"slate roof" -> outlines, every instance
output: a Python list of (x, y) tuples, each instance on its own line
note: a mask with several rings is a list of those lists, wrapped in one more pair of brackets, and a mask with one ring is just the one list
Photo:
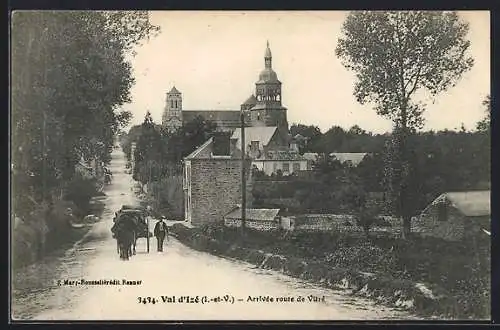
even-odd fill
[(219, 127), (233, 128), (240, 127), (240, 110), (183, 110), (182, 113), (184, 123), (194, 120), (197, 116), (201, 116), (206, 120), (215, 122)]
[[(213, 138), (211, 138), (208, 140), (187, 156), (183, 159), (189, 160), (194, 159), (219, 159), (226, 158), (227, 160), (227, 155), (226, 157), (222, 156), (215, 156), (215, 158), (212, 154), (213, 150)], [(230, 159), (241, 159), (241, 150), (239, 149), (235, 149), (230, 156)]]
[[(251, 144), (251, 141), (259, 141), (262, 146), (268, 145), (277, 130), (277, 127), (259, 126), (255, 127), (245, 127), (245, 144)], [(230, 139), (237, 139), (236, 146), (237, 148), (241, 149), (241, 127), (240, 129), (236, 129)]]
[(291, 161), (295, 161), (308, 160), (305, 158), (297, 152), (289, 150), (275, 150), (273, 151), (269, 151), (266, 153), (261, 155), (263, 156), (255, 160), (270, 160)]
[(318, 156), (318, 154), (316, 153), (304, 153), (303, 156), (306, 159), (312, 161), (316, 161)]
[(367, 154), (368, 153), (330, 153), (329, 156), (334, 157), (342, 163), (349, 161), (355, 166), (359, 165), (359, 164), (364, 158)]
[[(272, 221), (279, 213), (281, 209), (246, 209), (246, 220), (259, 221)], [(225, 215), (226, 218), (232, 218), (241, 219), (241, 208), (238, 207), (232, 211)]]
[(257, 99), (256, 98), (253, 94), (242, 104), (247, 105), (254, 105), (257, 103)]
[(170, 89), (169, 94), (180, 94), (180, 93), (176, 88), (174, 85), (171, 90)]
[(261, 101), (262, 102), (257, 102), (257, 104), (251, 109), (254, 110), (287, 110), (287, 108), (275, 102), (271, 102)]
[(457, 209), (463, 214), (468, 217), (472, 217), (487, 216), (491, 215), (490, 196), (490, 190), (486, 191), (477, 191), (455, 192), (448, 192), (444, 193), (434, 200), (430, 205), (435, 205), (448, 201), (451, 205)]

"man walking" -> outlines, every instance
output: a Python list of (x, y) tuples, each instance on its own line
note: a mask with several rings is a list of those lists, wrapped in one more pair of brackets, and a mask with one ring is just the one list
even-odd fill
[(161, 218), (156, 224), (154, 228), (154, 234), (157, 239), (157, 251), (162, 253), (163, 249), (163, 243), (166, 235), (168, 238), (168, 227), (164, 220), (166, 219), (162, 216)]

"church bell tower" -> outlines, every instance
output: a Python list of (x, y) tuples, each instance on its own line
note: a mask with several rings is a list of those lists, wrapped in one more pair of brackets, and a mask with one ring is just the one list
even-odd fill
[(166, 103), (164, 111), (162, 118), (162, 126), (169, 132), (174, 132), (182, 126), (182, 94), (174, 87), (167, 93), (166, 98)]
[(282, 104), (282, 83), (278, 79), (276, 72), (272, 69), (272, 54), (268, 41), (264, 58), (264, 68), (259, 75), (259, 79), (256, 83), (256, 90), (255, 94), (256, 98), (256, 105), (251, 110), (252, 122), (261, 122), (266, 126), (276, 126), (284, 131), (288, 132), (288, 125), (286, 113), (287, 109)]

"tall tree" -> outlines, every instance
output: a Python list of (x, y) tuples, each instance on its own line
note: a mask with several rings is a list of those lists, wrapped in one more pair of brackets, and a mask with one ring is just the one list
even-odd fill
[(167, 141), (167, 157), (169, 162), (177, 164), (185, 157), (195, 150), (210, 138), (217, 129), (217, 124), (212, 121), (206, 120), (200, 116), (196, 116), (193, 120), (186, 122), (182, 128), (173, 133), (165, 133)]
[[(161, 164), (162, 151), (162, 145), (163, 143), (161, 134), (159, 129), (153, 122), (150, 112), (148, 111), (145, 116), (144, 121), (141, 126), (140, 136), (138, 138), (135, 153), (135, 159), (136, 165), (134, 169), (134, 178), (143, 183), (143, 184), (152, 180), (156, 179), (159, 171), (158, 168)], [(154, 173), (153, 174), (153, 168), (154, 166)]]
[(290, 132), (292, 136), (296, 136), (298, 134), (302, 135), (306, 140), (299, 140), (299, 149), (301, 153), (306, 152), (313, 152), (316, 150), (316, 146), (317, 142), (321, 139), (322, 135), (321, 131), (319, 127), (312, 125), (294, 124), (290, 126)]
[(317, 144), (318, 151), (328, 154), (332, 152), (339, 152), (341, 149), (346, 139), (346, 132), (342, 127), (338, 126), (332, 126), (329, 130), (324, 133), (321, 140)]
[(424, 124), (422, 114), (426, 106), (415, 98), (415, 93), (419, 90), (426, 90), (433, 97), (455, 85), (461, 75), (472, 67), (473, 59), (466, 54), (471, 43), (466, 39), (469, 28), (468, 23), (462, 21), (456, 12), (409, 11), (405, 12), (378, 12), (363, 11), (350, 13), (343, 24), (342, 30), (343, 36), (339, 38), (336, 53), (346, 68), (355, 72), (357, 79), (354, 90), (354, 95), (361, 104), (374, 103), (377, 113), (391, 119), (394, 124), (394, 159), (390, 159), (392, 172), (395, 176), (391, 181), (397, 201), (397, 214), (403, 218), (403, 232), (406, 237), (410, 231), (410, 222), (413, 211), (410, 205), (408, 178), (411, 173), (409, 161), (410, 157), (406, 143), (407, 137)]
[(490, 95), (487, 95), (485, 99), (482, 103), (485, 108), (485, 117), (479, 122), (478, 122), (476, 127), (479, 132), (484, 132), (489, 134), (490, 133), (491, 111), (491, 100)]
[(489, 94), (482, 103), (485, 108), (485, 115), (484, 119), (477, 123), (477, 130), (480, 135), (480, 140), (478, 144), (479, 148), (479, 154), (478, 159), (479, 163), (484, 165), (477, 168), (476, 172), (482, 173), (483, 181), (487, 187), (490, 185), (491, 152), (491, 110), (492, 112), (491, 103), (491, 98)]
[(120, 110), (121, 106), (130, 100), (130, 89), (134, 81), (128, 56), (135, 46), (159, 30), (148, 22), (148, 12), (142, 12), (32, 11), (28, 12), (18, 11), (12, 15), (12, 82), (11, 86), (12, 100), (12, 160), (16, 169), (15, 174), (26, 184), (16, 185), (16, 191), (47, 199), (53, 189), (58, 189), (71, 181), (76, 164), (81, 157), (95, 157), (102, 161), (108, 161), (114, 138), (120, 126), (126, 124), (130, 118), (130, 113)]

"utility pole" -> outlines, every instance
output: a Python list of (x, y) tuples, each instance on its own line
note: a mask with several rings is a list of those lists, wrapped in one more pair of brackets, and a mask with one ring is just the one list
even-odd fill
[(242, 175), (241, 182), (242, 197), (241, 210), (241, 233), (243, 238), (245, 233), (246, 217), (246, 173), (245, 169), (246, 167), (245, 136), (245, 120), (244, 111), (241, 111), (241, 116), (240, 114), (241, 120), (241, 177)]

